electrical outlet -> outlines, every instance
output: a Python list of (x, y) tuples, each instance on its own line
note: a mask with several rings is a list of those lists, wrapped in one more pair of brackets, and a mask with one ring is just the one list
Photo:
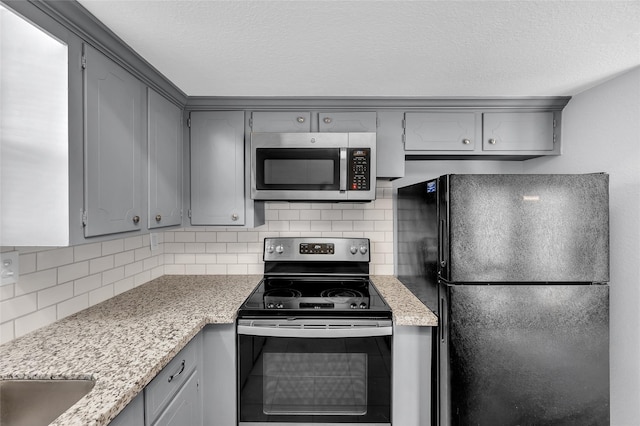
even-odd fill
[(150, 233), (150, 250), (153, 251), (157, 250), (158, 248), (158, 234), (156, 233)]
[(0, 263), (1, 267), (0, 276), (0, 285), (7, 285), (19, 282), (18, 281), (19, 273), (19, 251), (12, 251), (10, 252), (6, 252), (0, 253)]

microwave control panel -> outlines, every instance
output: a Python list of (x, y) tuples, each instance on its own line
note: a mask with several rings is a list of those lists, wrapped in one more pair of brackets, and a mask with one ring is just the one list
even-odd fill
[(349, 151), (348, 166), (349, 170), (348, 177), (348, 189), (355, 191), (362, 190), (367, 192), (370, 188), (370, 168), (371, 148), (350, 148)]

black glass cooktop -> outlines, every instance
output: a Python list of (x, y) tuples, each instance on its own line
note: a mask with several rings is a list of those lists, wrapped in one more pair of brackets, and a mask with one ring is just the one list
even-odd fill
[(241, 307), (239, 315), (272, 316), (314, 316), (318, 315), (363, 316), (374, 316), (391, 317), (390, 309), (368, 278), (340, 277), (321, 278), (315, 277), (265, 277)]

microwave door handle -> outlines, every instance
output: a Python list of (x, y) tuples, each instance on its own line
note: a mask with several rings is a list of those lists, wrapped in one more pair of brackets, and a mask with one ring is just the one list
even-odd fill
[(345, 192), (347, 189), (347, 176), (348, 172), (347, 165), (347, 148), (340, 148), (340, 184), (339, 188), (340, 192)]

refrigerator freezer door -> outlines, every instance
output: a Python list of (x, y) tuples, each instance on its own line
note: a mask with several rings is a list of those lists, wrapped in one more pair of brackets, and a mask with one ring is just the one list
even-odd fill
[(449, 187), (446, 193), (446, 211), (440, 213), (441, 219), (446, 213), (449, 246), (445, 254), (447, 262), (440, 273), (448, 282), (607, 282), (609, 278), (609, 241), (608, 174), (583, 174), (579, 175), (448, 175)]
[[(609, 384), (608, 285), (524, 285), (488, 286), (484, 285), (448, 286), (449, 306), (449, 329), (446, 343), (449, 351), (449, 370), (441, 373), (448, 377), (450, 401), (450, 421), (445, 424), (458, 425), (609, 425)], [(441, 367), (446, 370), (447, 363), (443, 362)]]

